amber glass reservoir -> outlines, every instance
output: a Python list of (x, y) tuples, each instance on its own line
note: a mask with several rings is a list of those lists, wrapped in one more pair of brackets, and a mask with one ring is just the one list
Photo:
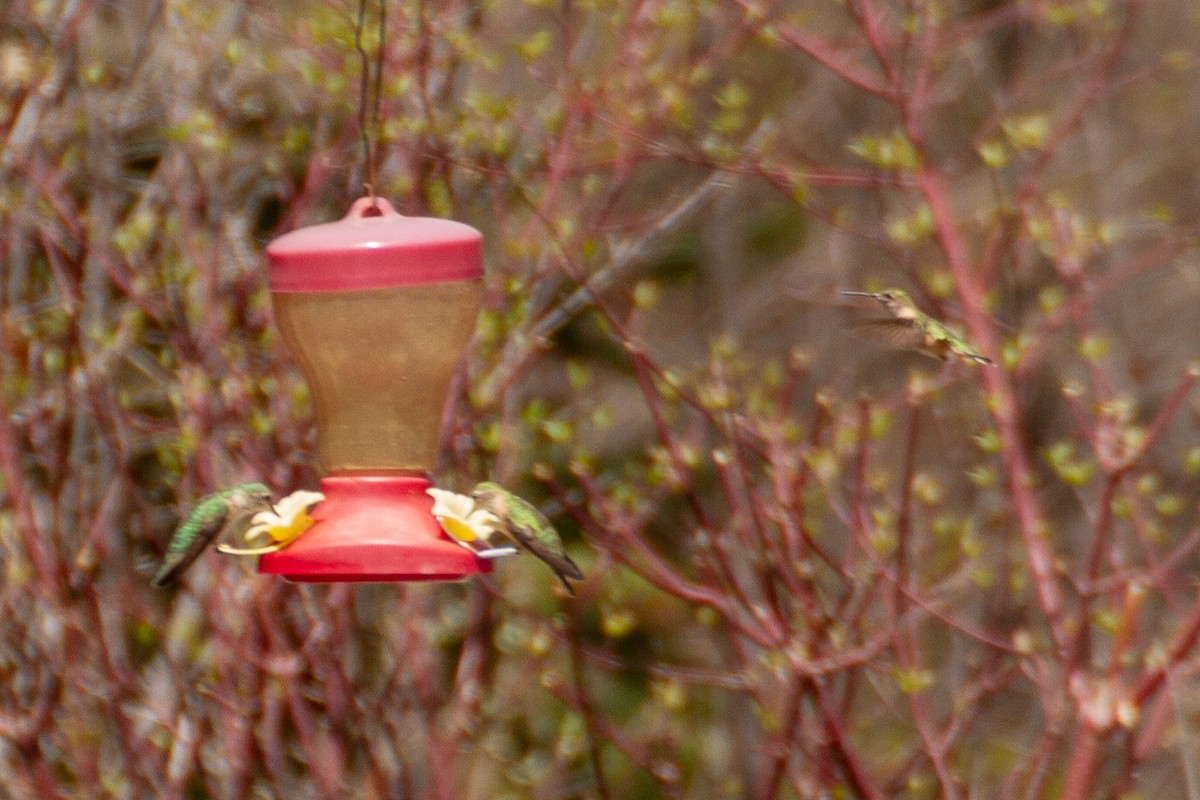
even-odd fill
[(453, 221), (401, 216), (383, 199), (361, 198), (341, 221), (300, 229), (276, 239), (268, 247), (270, 283), (277, 327), (308, 383), (316, 415), (319, 461), (326, 474), (320, 487), (327, 498), (312, 511), (317, 524), (290, 546), (260, 560), (260, 571), (305, 581), (453, 579), (488, 570), (487, 564), (447, 539), (430, 513), (427, 472), (436, 461), (439, 427), (448, 389), (480, 309), (482, 272), (481, 235), (473, 228)]
[(328, 472), (388, 469), (428, 471), (435, 461), (441, 415), (449, 385), (474, 326), (480, 302), (479, 281), (458, 281), (336, 293), (276, 292), (273, 297), (277, 325), (286, 344), (302, 370), (311, 391), (318, 425), (318, 449), (321, 466)]

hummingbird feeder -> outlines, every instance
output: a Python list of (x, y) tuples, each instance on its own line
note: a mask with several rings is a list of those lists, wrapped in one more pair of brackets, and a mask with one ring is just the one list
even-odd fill
[(258, 571), (298, 581), (374, 581), (453, 580), (490, 570), (490, 565), (447, 538), (431, 512), (428, 471), (436, 459), (441, 416), (448, 388), (480, 308), (482, 288), (481, 234), (472, 227), (448, 220), (402, 216), (383, 198), (362, 197), (340, 221), (303, 228), (277, 238), (266, 248), (270, 263), (269, 283), (277, 324), (284, 341), (306, 378), (315, 408), (323, 499), (311, 513), (316, 523), (290, 546), (261, 558)]

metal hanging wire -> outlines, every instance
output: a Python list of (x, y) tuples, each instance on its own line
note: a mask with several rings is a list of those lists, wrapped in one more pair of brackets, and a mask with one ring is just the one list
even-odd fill
[(364, 188), (371, 199), (371, 208), (378, 210), (376, 191), (381, 125), (382, 80), (385, 54), (387, 11), (387, 0), (377, 0), (378, 12), (378, 41), (373, 64), (364, 42), (368, 0), (359, 0), (359, 5), (355, 35), (355, 45), (361, 59), (360, 90), (358, 122), (364, 159)]

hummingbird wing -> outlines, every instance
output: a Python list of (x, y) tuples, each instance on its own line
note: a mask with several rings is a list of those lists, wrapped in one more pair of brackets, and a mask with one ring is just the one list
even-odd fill
[(217, 536), (225, 526), (230, 513), (227, 506), (223, 501), (218, 505), (205, 502), (199, 506), (180, 524), (170, 542), (161, 567), (151, 582), (153, 586), (160, 587), (175, 581), (192, 564)]
[(523, 529), (514, 529), (512, 533), (514, 539), (551, 568), (571, 596), (575, 594), (570, 580), (583, 580), (584, 576), (577, 564), (564, 553), (555, 552), (544, 545), (534, 536)]
[(215, 539), (221, 538), (241, 540), (252, 523), (253, 516), (259, 511), (269, 509), (271, 505), (254, 502), (247, 506), (237, 506), (232, 511), (226, 500), (227, 493), (221, 493), (202, 503), (178, 528), (169, 545), (160, 570), (151, 581), (153, 586), (162, 586), (178, 579)]
[[(957, 331), (935, 320), (931, 320), (928, 324), (930, 333), (936, 341), (944, 342), (943, 350), (964, 359), (969, 359), (985, 365), (995, 365), (994, 361), (981, 354), (967, 343)], [(946, 355), (939, 356), (944, 359)]]
[(542, 520), (542, 525), (523, 523), (515, 520), (510, 523), (507, 531), (511, 538), (549, 566), (564, 585), (570, 595), (574, 596), (574, 591), (568, 579), (583, 580), (584, 576), (577, 564), (566, 554), (556, 531), (539, 511), (529, 507)]
[(863, 320), (852, 323), (851, 328), (857, 335), (874, 342), (898, 349), (922, 349), (926, 343), (925, 333), (915, 321), (906, 319), (890, 318), (888, 319), (873, 319)]
[(221, 538), (227, 541), (243, 541), (245, 534), (251, 526), (254, 515), (264, 509), (259, 507), (250, 507), (230, 513), (223, 527), (219, 530), (216, 538)]

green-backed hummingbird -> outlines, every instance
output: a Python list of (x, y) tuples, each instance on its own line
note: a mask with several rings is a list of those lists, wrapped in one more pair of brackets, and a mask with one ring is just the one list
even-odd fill
[(854, 325), (855, 330), (872, 339), (894, 348), (914, 350), (943, 361), (948, 360), (952, 356), (988, 365), (995, 365), (993, 361), (977, 351), (955, 332), (944, 324), (919, 310), (906, 292), (900, 289), (891, 288), (880, 292), (841, 291), (841, 295), (873, 298), (886, 308), (892, 317), (884, 319), (873, 319), (861, 321)]
[(493, 514), (500, 521), (497, 531), (502, 533), (548, 565), (562, 582), (569, 594), (575, 595), (569, 580), (583, 580), (584, 576), (581, 570), (565, 552), (560, 536), (544, 514), (528, 502), (492, 482), (483, 482), (476, 485), (471, 494), (472, 499), (481, 507)]
[(223, 534), (230, 538), (240, 538), (250, 526), (252, 518), (256, 513), (272, 509), (272, 497), (269, 488), (260, 483), (246, 483), (204, 497), (176, 530), (169, 544), (161, 567), (152, 580), (153, 586), (163, 586), (178, 579), (182, 574), (214, 540)]

